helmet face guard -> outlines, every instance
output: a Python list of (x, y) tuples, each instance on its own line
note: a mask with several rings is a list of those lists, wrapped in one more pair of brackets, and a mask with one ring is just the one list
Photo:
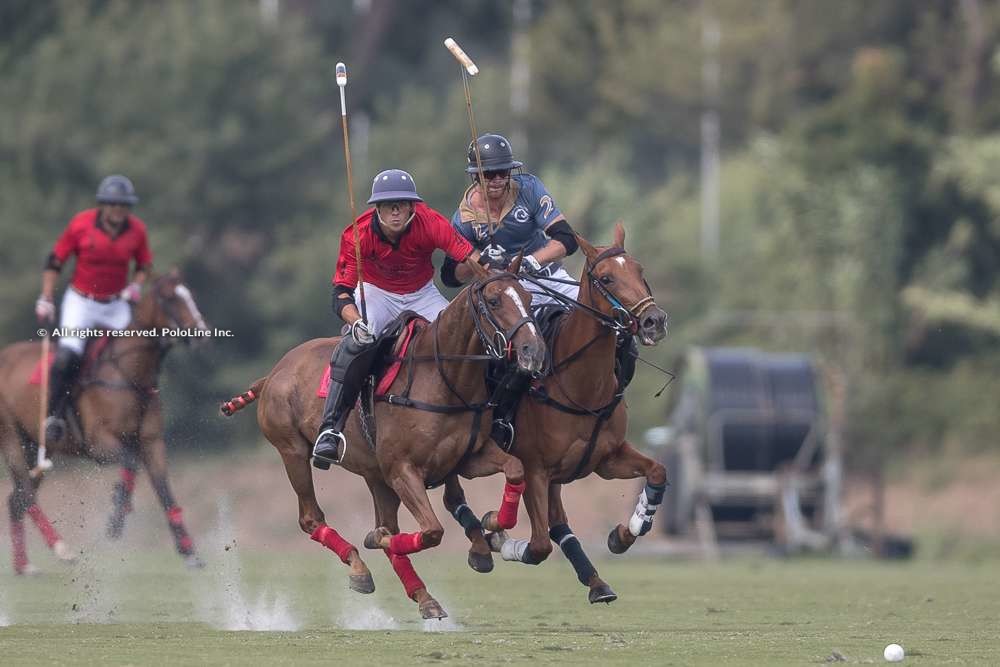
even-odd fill
[(103, 179), (98, 187), (96, 195), (97, 203), (111, 205), (118, 204), (122, 205), (133, 206), (138, 203), (139, 199), (136, 194), (132, 182), (125, 176), (116, 174), (107, 177)]
[(380, 172), (373, 180), (371, 197), (367, 200), (367, 204), (375, 204), (388, 201), (404, 201), (419, 202), (424, 201), (417, 192), (412, 176), (407, 172), (400, 169), (391, 169)]
[(505, 137), (495, 134), (484, 134), (477, 139), (475, 144), (470, 143), (468, 151), (466, 172), (470, 174), (478, 174), (479, 170), (476, 160), (476, 147), (478, 144), (479, 156), (483, 171), (497, 171), (508, 170), (522, 167), (523, 163), (514, 159), (510, 143)]

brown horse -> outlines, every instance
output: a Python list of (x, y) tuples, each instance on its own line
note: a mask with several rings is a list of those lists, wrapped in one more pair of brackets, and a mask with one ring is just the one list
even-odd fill
[[(175, 271), (154, 279), (134, 308), (133, 320), (127, 331), (153, 332), (158, 335), (113, 335), (94, 363), (84, 371), (71, 400), (76, 412), (71, 417), (67, 436), (58, 442), (48, 444), (48, 451), (90, 458), (101, 464), (120, 463), (122, 473), (113, 496), (114, 507), (108, 526), (109, 537), (120, 537), (125, 516), (130, 510), (136, 472), (140, 462), (145, 465), (168, 520), (176, 548), (190, 566), (201, 565), (168, 484), (162, 410), (157, 384), (162, 360), (173, 338), (160, 335), (164, 329), (208, 330), (189, 291)], [(15, 572), (19, 574), (37, 571), (29, 563), (24, 538), (23, 516), (26, 512), (36, 524), (48, 544), (62, 560), (73, 560), (73, 555), (38, 506), (37, 493), (43, 475), (31, 473), (36, 463), (39, 422), (40, 385), (28, 383), (33, 369), (40, 359), (41, 342), (20, 342), (0, 349), (0, 447), (9, 469), (14, 488), (8, 502)]]
[[(562, 317), (548, 341), (552, 361), (551, 372), (536, 384), (521, 402), (516, 418), (518, 436), (511, 452), (523, 462), (527, 486), (524, 497), (532, 528), (531, 540), (506, 540), (499, 549), (504, 559), (538, 565), (552, 552), (552, 542), (559, 544), (589, 592), (590, 602), (611, 602), (618, 597), (599, 576), (570, 529), (561, 498), (561, 486), (595, 472), (604, 479), (631, 479), (642, 475), (648, 481), (628, 525), (619, 524), (608, 537), (609, 550), (623, 554), (639, 535), (647, 533), (667, 482), (664, 466), (637, 451), (626, 439), (627, 413), (622, 397), (623, 388), (615, 371), (617, 345), (621, 337), (636, 336), (643, 345), (654, 345), (666, 335), (667, 315), (658, 308), (642, 275), (642, 266), (624, 250), (625, 231), (619, 222), (612, 247), (596, 248), (578, 236), (579, 245), (587, 257), (578, 298), (579, 305)], [(457, 479), (448, 479), (445, 504), (453, 505), (464, 496)], [(491, 532), (499, 529), (492, 512), (483, 517), (482, 526)]]
[[(500, 450), (489, 437), (489, 419), (482, 416), (490, 408), (484, 380), (485, 361), (515, 358), (518, 368), (531, 374), (540, 370), (545, 359), (545, 346), (529, 314), (530, 297), (511, 273), (489, 273), (474, 261), (468, 263), (478, 278), (452, 301), (433, 322), (415, 334), (402, 360), (402, 368), (384, 396), (374, 398), (374, 448), (369, 443), (371, 423), (353, 410), (344, 432), (350, 445), (342, 458), (342, 467), (364, 478), (373, 496), (376, 528), (364, 540), (365, 547), (383, 549), (409, 597), (415, 601), (423, 618), (441, 618), (447, 615), (414, 571), (407, 555), (439, 544), (445, 531), (432, 510), (425, 489), (455, 473), (470, 478), (503, 472), (508, 482), (500, 512), (502, 525), (513, 526), (523, 485), (521, 463)], [(315, 391), (339, 338), (311, 339), (284, 355), (268, 376), (255, 382), (249, 391), (222, 406), (226, 415), (259, 397), (258, 422), (263, 433), (281, 454), (289, 480), (299, 499), (299, 526), (314, 540), (333, 550), (350, 569), (350, 588), (363, 594), (374, 591), (374, 582), (357, 549), (329, 526), (315, 496), (310, 459), (313, 438), (321, 421), (324, 401)], [(397, 514), (401, 500), (417, 521), (421, 532), (400, 535)]]

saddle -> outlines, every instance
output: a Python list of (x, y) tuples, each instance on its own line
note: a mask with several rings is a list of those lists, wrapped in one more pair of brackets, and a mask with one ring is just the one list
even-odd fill
[[(381, 394), (388, 390), (401, 368), (401, 360), (414, 334), (428, 325), (428, 321), (413, 311), (408, 310), (403, 312), (380, 332), (372, 345), (365, 351), (362, 363), (367, 365), (362, 378), (358, 380), (363, 386), (369, 379), (377, 379)], [(327, 364), (316, 392), (317, 397), (325, 398), (328, 394), (331, 368)]]
[[(112, 339), (108, 336), (88, 339), (86, 345), (81, 368), (77, 383), (78, 387), (88, 378), (92, 377), (102, 354)], [(39, 359), (33, 367), (28, 381), (29, 385), (40, 385), (42, 380), (42, 372), (48, 373), (55, 358), (56, 352), (53, 348), (46, 360)]]

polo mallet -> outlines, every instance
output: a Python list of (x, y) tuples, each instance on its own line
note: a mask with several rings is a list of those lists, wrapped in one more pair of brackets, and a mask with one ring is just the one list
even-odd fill
[(491, 235), (496, 231), (490, 219), (489, 203), (487, 197), (485, 181), (478, 145), (478, 133), (475, 124), (471, 100), (471, 92), (468, 77), (477, 75), (480, 70), (453, 38), (449, 37), (444, 42), (445, 46), (452, 54), (460, 64), (468, 117), (472, 139), (472, 144), (477, 166), (479, 187), (486, 217), (486, 222)]
[(53, 465), (52, 461), (47, 458), (45, 421), (48, 415), (49, 383), (49, 372), (50, 338), (47, 332), (42, 336), (41, 359), (41, 375), (39, 405), (39, 433), (36, 465), (29, 472), (30, 478), (39, 478), (46, 472), (52, 469)]
[(347, 74), (346, 65), (339, 61), (336, 65), (336, 81), (339, 88), (344, 146), (347, 176), (349, 200), (353, 225), (353, 233), (354, 251), (358, 277), (358, 283), (360, 299), (360, 311), (362, 320), (367, 326), (367, 318), (362, 265), (362, 260), (356, 210), (353, 192), (353, 184), (352, 165), (349, 144), (345, 95), (345, 89), (347, 82)]

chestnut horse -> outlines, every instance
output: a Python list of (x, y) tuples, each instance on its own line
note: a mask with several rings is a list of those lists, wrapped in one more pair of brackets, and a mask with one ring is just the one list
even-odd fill
[[(552, 364), (550, 373), (537, 383), (520, 403), (516, 417), (517, 436), (511, 453), (522, 461), (526, 476), (525, 504), (532, 524), (531, 540), (506, 540), (491, 511), (481, 519), (484, 528), (501, 536), (502, 546), (491, 540), (505, 559), (538, 565), (552, 552), (552, 542), (558, 543), (589, 592), (589, 602), (612, 602), (618, 595), (600, 578), (570, 528), (561, 497), (561, 486), (594, 473), (605, 479), (630, 479), (644, 475), (647, 483), (628, 525), (618, 524), (607, 540), (612, 553), (624, 553), (640, 535), (647, 533), (667, 482), (665, 466), (642, 454), (626, 440), (627, 411), (621, 395), (624, 390), (615, 371), (618, 344), (628, 345), (633, 335), (644, 345), (654, 345), (666, 335), (667, 315), (655, 303), (638, 262), (624, 250), (625, 228), (618, 222), (612, 247), (596, 248), (578, 236), (579, 245), (586, 257), (577, 305), (559, 321), (548, 341)], [(450, 508), (464, 503), (464, 495), (457, 479), (448, 479), (445, 504)]]
[[(470, 479), (503, 471), (507, 482), (499, 515), (502, 526), (514, 526), (523, 483), (521, 462), (501, 451), (489, 437), (489, 404), (485, 381), (485, 362), (503, 360), (530, 374), (541, 370), (545, 357), (545, 346), (530, 314), (530, 296), (512, 273), (489, 273), (475, 261), (467, 263), (477, 276), (431, 324), (415, 333), (401, 362), (402, 368), (385, 395), (374, 397), (374, 439), (367, 418), (363, 424), (359, 409), (353, 409), (344, 431), (349, 446), (340, 465), (365, 479), (374, 500), (375, 528), (364, 540), (365, 547), (384, 550), (407, 595), (418, 604), (423, 619), (448, 616), (414, 571), (408, 555), (440, 544), (444, 530), (431, 508), (426, 489), (457, 473)], [(335, 552), (350, 567), (349, 586), (359, 593), (373, 592), (374, 580), (356, 548), (329, 526), (315, 496), (310, 459), (313, 439), (321, 421), (324, 401), (315, 391), (339, 338), (312, 339), (288, 352), (266, 377), (255, 382), (248, 391), (221, 406), (228, 415), (259, 397), (258, 424), (282, 457), (288, 478), (299, 499), (299, 525), (311, 538)], [(397, 515), (401, 500), (421, 528), (418, 533), (400, 534)]]
[[(169, 485), (161, 403), (157, 386), (162, 360), (172, 341), (170, 337), (117, 335), (110, 338), (97, 360), (82, 373), (71, 404), (76, 409), (63, 440), (48, 444), (48, 452), (87, 457), (101, 464), (120, 463), (122, 473), (113, 495), (113, 509), (108, 526), (109, 538), (120, 537), (126, 515), (130, 510), (136, 472), (140, 462), (145, 465), (168, 520), (177, 550), (189, 566), (201, 566)], [(41, 342), (20, 342), (0, 350), (0, 446), (14, 486), (8, 501), (15, 573), (22, 574), (38, 571), (28, 562), (23, 523), (25, 512), (33, 519), (48, 545), (61, 560), (70, 561), (75, 557), (43, 513), (36, 497), (43, 475), (31, 473), (36, 463), (39, 428), (40, 385), (28, 382), (41, 355)], [(175, 271), (154, 279), (134, 308), (129, 331), (163, 333), (163, 329), (208, 330), (189, 291)]]

